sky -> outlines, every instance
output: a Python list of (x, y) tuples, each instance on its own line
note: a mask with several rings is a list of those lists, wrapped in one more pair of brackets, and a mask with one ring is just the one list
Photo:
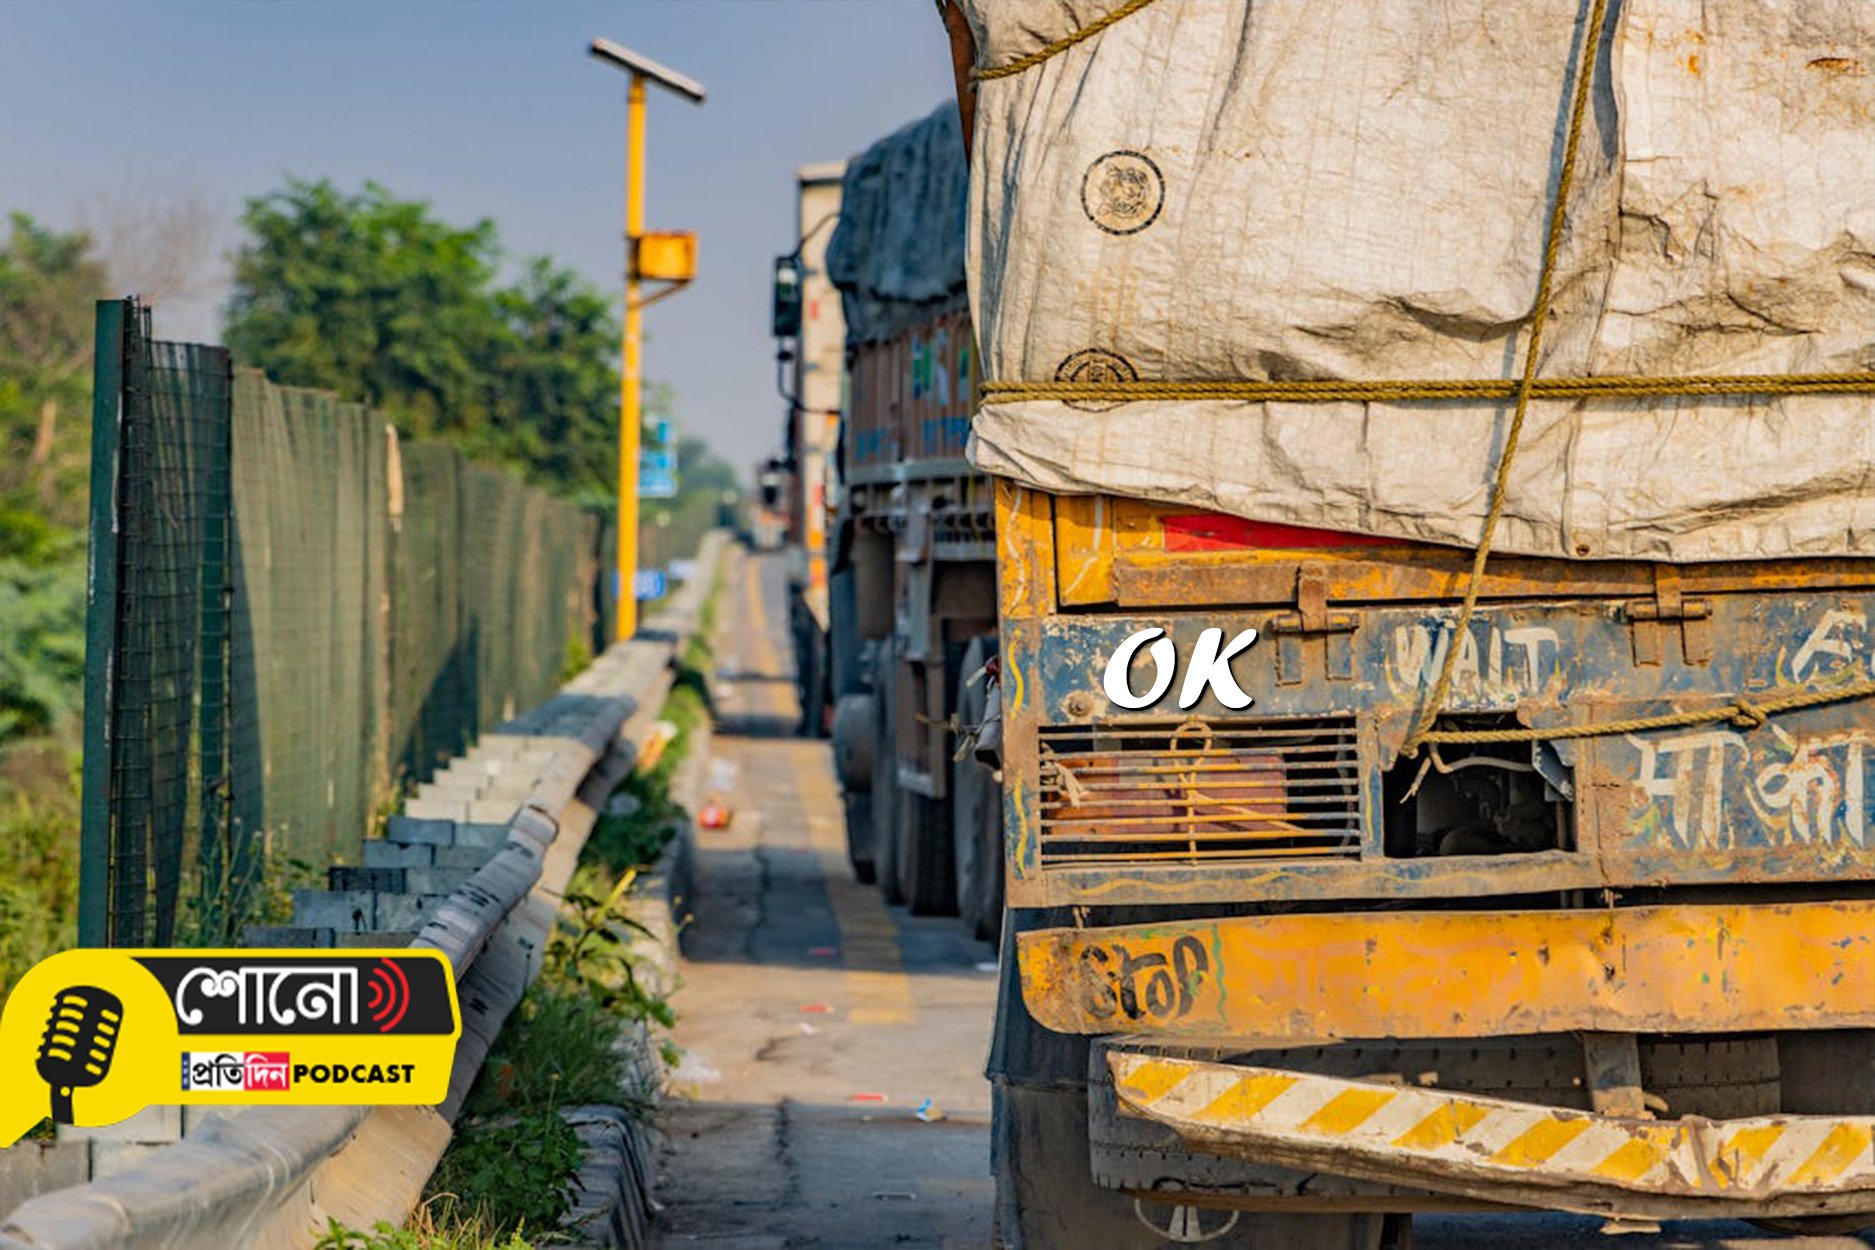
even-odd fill
[[(237, 243), (241, 203), (296, 178), (329, 178), (346, 190), (373, 179), (400, 197), (427, 200), (445, 221), (493, 220), (511, 256), (548, 252), (610, 293), (622, 287), (624, 74), (585, 55), (591, 38), (605, 35), (704, 83), (704, 106), (654, 89), (649, 106), (647, 228), (695, 230), (699, 237), (698, 281), (647, 312), (646, 375), (676, 388), (679, 426), (700, 435), (745, 470), (778, 444), (782, 421), (767, 321), (772, 257), (793, 249), (793, 176), (798, 165), (847, 158), (951, 95), (944, 31), (930, 0), (140, 0), (0, 0), (0, 213), (21, 209), (60, 229), (97, 219), (99, 205), (200, 203), (216, 229), (215, 257)], [(227, 266), (214, 260), (198, 295), (155, 310), (159, 337), (218, 341)]]

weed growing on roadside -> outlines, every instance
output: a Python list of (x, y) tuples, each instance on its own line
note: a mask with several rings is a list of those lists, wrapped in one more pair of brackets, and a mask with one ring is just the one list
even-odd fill
[(629, 776), (614, 793), (635, 800), (628, 813), (602, 813), (589, 838), (581, 859), (615, 875), (654, 863), (688, 814), (670, 793), (676, 770), (687, 756), (698, 729), (710, 719), (707, 683), (700, 669), (682, 665), (660, 715), (676, 730), (652, 766)]
[(487, 1219), (497, 1234), (512, 1234), (523, 1228), (555, 1229), (565, 1216), (583, 1152), (577, 1133), (552, 1106), (531, 1113), (478, 1123), (469, 1133), (459, 1133), (429, 1182), (432, 1193), (451, 1194)]
[[(642, 867), (655, 861), (686, 814), (670, 795), (673, 776), (710, 713), (706, 672), (714, 660), (700, 635), (686, 646), (662, 715), (676, 730), (657, 760), (632, 776), (616, 791), (636, 800), (629, 812), (601, 816), (589, 838), (546, 949), (542, 974), (508, 1019), (468, 1095), (455, 1137), (429, 1185), (433, 1203), (448, 1197), (476, 1215), (479, 1240), (386, 1240), (395, 1230), (366, 1234), (335, 1230), (357, 1240), (320, 1243), (323, 1250), (515, 1250), (486, 1238), (526, 1228), (558, 1228), (581, 1156), (577, 1135), (559, 1115), (563, 1108), (585, 1104), (622, 1105), (639, 1117), (651, 1115), (654, 1089), (627, 1089), (627, 1034), (638, 1026), (668, 1030), (676, 1018), (661, 989), (642, 980), (633, 961), (633, 941), (649, 932), (622, 909)], [(667, 1038), (656, 1042), (667, 1065), (680, 1058)], [(701, 614), (706, 634), (714, 613), (714, 589)]]
[(571, 1105), (613, 1103), (618, 1099), (624, 1075), (624, 1059), (616, 1046), (623, 1032), (619, 1019), (579, 988), (542, 981), (529, 991), (504, 1028), (466, 1102), (465, 1113), (470, 1120), (494, 1120), (517, 1113), (526, 1114)]
[(594, 652), (590, 640), (582, 634), (576, 634), (568, 639), (564, 651), (563, 661), (558, 682), (563, 685), (575, 678), (594, 662)]
[(631, 950), (635, 935), (656, 937), (619, 907), (637, 880), (637, 869), (628, 870), (603, 899), (591, 892), (602, 880), (590, 863), (577, 871), (545, 955), (545, 979), (582, 992), (615, 1015), (668, 1028), (675, 1024), (675, 1015), (661, 992), (638, 977)]
[(556, 1235), (524, 1237), (524, 1228), (500, 1232), (484, 1211), (466, 1209), (452, 1194), (426, 1200), (402, 1229), (378, 1220), (370, 1230), (357, 1230), (330, 1219), (313, 1250), (530, 1250), (539, 1245), (561, 1243), (568, 1239)]

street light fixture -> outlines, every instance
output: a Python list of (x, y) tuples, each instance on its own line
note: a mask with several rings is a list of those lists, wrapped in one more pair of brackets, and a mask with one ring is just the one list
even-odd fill
[[(615, 641), (623, 641), (635, 634), (639, 451), (641, 416), (642, 309), (686, 285), (695, 274), (696, 240), (690, 232), (646, 232), (643, 225), (646, 82), (653, 82), (700, 105), (706, 97), (702, 84), (612, 41), (601, 38), (592, 41), (588, 51), (593, 57), (628, 73), (625, 231), (627, 247), (625, 295), (621, 350), (621, 414), (616, 583)], [(666, 287), (647, 298), (641, 297), (642, 280), (668, 282)]]

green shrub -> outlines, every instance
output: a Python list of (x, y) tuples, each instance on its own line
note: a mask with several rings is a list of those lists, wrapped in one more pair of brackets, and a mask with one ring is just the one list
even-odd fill
[(582, 1146), (574, 1129), (552, 1108), (477, 1124), (458, 1134), (431, 1180), (432, 1193), (447, 1194), (477, 1213), (496, 1234), (512, 1236), (523, 1228), (556, 1229), (568, 1210), (571, 1190), (582, 1156)]
[(0, 1005), (21, 975), (41, 959), (75, 944), (78, 873), (78, 810), (76, 773), (55, 743), (32, 743), (8, 751), (6, 775), (0, 777)]
[(24, 736), (47, 733), (78, 712), (83, 697), (86, 587), (85, 554), (81, 545), (46, 560), (11, 558), (0, 552), (0, 746)]
[(621, 1021), (600, 1000), (579, 988), (544, 978), (530, 988), (503, 1029), (464, 1105), (469, 1117), (490, 1118), (518, 1112), (529, 1113), (570, 1105), (615, 1103), (623, 1082), (623, 1058), (615, 1048), (622, 1033)]

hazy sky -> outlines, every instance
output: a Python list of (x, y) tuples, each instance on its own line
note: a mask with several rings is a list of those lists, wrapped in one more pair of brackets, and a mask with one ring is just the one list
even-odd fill
[[(767, 329), (770, 259), (792, 248), (792, 177), (799, 164), (845, 158), (949, 96), (948, 56), (932, 0), (473, 0), (115, 0), (0, 0), (0, 212), (18, 208), (65, 227), (101, 201), (201, 199), (233, 244), (242, 199), (278, 188), (287, 176), (331, 178), (348, 190), (371, 178), (459, 223), (491, 217), (511, 254), (550, 252), (611, 293), (621, 285), (624, 75), (584, 55), (591, 37), (604, 34), (705, 83), (710, 98), (702, 107), (654, 90), (649, 115), (648, 228), (693, 229), (700, 237), (699, 281), (648, 312), (647, 374), (677, 387), (680, 420), (745, 468), (776, 443), (782, 420)], [(225, 275), (207, 298), (156, 312), (162, 337), (216, 339)]]

